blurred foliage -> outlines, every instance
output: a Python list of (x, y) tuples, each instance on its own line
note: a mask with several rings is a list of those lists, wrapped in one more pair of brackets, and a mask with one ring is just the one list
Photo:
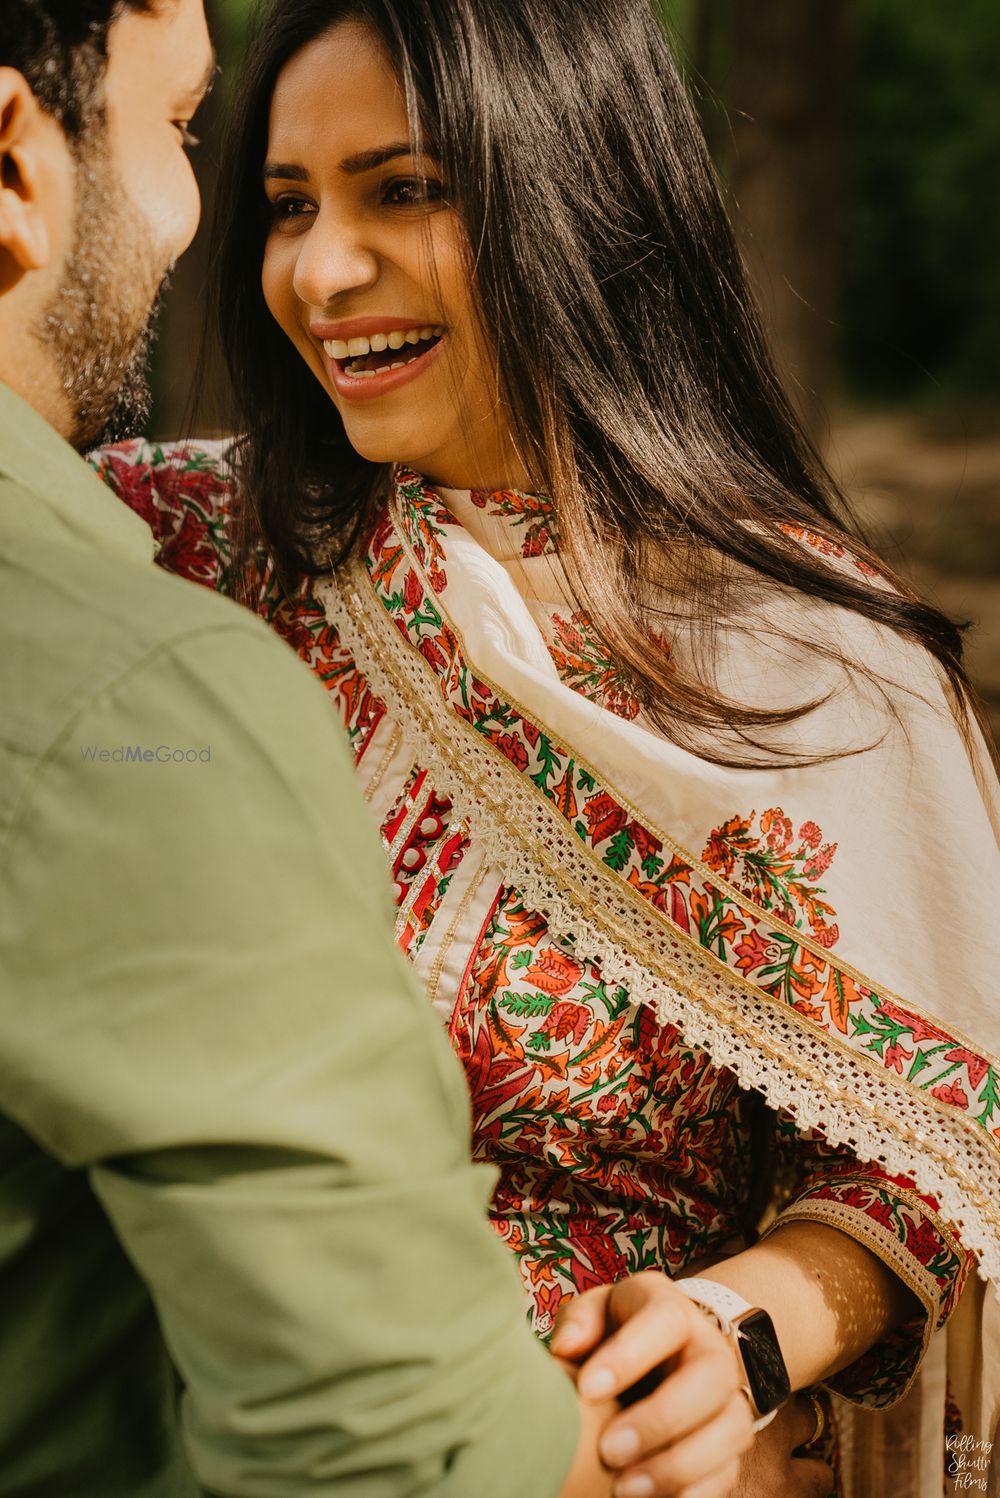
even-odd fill
[(252, 15), (256, 7), (255, 0), (207, 0), (207, 7), (213, 26), (213, 30), (224, 68), (231, 57), (238, 60)]
[(862, 391), (897, 393), (926, 387), (928, 370), (936, 383), (957, 392), (1000, 387), (1000, 5), (991, 0), (858, 0), (850, 148), (852, 172), (843, 321), (849, 379)]
[[(941, 393), (959, 395), (1000, 389), (1000, 2), (987, 0), (852, 0), (852, 57), (847, 146), (849, 168), (842, 321), (846, 384), (858, 394), (889, 396)], [(703, 68), (708, 79), (691, 76), (711, 145), (725, 144), (726, 44), (718, 20), (754, 0), (657, 0), (689, 71)], [(711, 6), (715, 38), (710, 56), (699, 56), (699, 18)]]
[[(853, 0), (853, 65), (848, 126), (849, 173), (842, 320), (846, 383), (857, 393), (885, 396), (909, 395), (939, 387), (956, 394), (1000, 388), (1000, 0)], [(711, 7), (715, 19), (755, 0), (652, 0), (664, 18), (701, 105), (710, 142), (718, 143), (725, 130), (726, 47), (717, 25), (714, 56), (700, 57), (705, 9)], [(229, 82), (237, 65), (254, 0), (208, 0), (221, 58)], [(699, 64), (711, 74), (706, 80), (695, 76)]]

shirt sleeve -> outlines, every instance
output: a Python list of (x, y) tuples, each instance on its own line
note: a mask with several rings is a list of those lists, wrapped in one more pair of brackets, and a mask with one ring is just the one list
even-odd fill
[(6, 924), (18, 1005), (5, 1037), (3, 1108), (66, 1166), (84, 1169), (155, 1303), (166, 1340), (186, 1386), (186, 1435), (195, 1473), (206, 1490), (233, 1498), (349, 1493), (355, 1498), (434, 1494), (499, 1498), (556, 1495), (571, 1460), (578, 1426), (573, 1386), (527, 1331), (514, 1263), (485, 1222), (493, 1172), (469, 1163), (469, 1106), (457, 1065), (391, 936), (384, 870), (324, 695), (278, 641), (243, 617), (230, 626), (202, 629), (151, 653), (93, 701), (45, 755), (15, 827)]
[(921, 1313), (888, 1334), (854, 1362), (827, 1381), (828, 1387), (849, 1401), (868, 1408), (883, 1409), (895, 1404), (907, 1391), (917, 1373), (932, 1333), (945, 1325), (959, 1299), (974, 1259), (963, 1247), (953, 1226), (941, 1217), (938, 1202), (927, 1193), (918, 1192), (912, 1179), (891, 1175), (879, 1165), (862, 1162), (848, 1150), (830, 1145), (817, 1130), (797, 1131), (788, 1115), (778, 1116), (779, 1154), (783, 1154), (795, 1182), (791, 1203), (780, 1213), (768, 1231), (794, 1220), (822, 1222), (847, 1234), (873, 1252), (906, 1284), (922, 1305)]

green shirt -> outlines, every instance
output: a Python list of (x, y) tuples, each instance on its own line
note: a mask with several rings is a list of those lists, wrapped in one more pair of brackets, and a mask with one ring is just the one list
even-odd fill
[(469, 1162), (469, 1110), (460, 1070), (392, 937), (383, 863), (355, 787), (348, 753), (321, 688), (260, 621), (223, 599), (153, 568), (151, 535), (32, 410), (0, 388), (0, 1498), (186, 1498), (201, 1491), (258, 1498), (305, 1494), (542, 1498), (558, 1493), (577, 1435), (573, 1387), (528, 1332), (514, 1262), (484, 1220), (492, 1173)]

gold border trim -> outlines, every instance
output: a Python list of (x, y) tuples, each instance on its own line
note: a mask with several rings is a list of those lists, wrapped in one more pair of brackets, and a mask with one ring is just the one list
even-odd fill
[[(821, 1031), (783, 1001), (771, 997), (673, 925), (666, 928), (704, 966), (725, 977), (732, 989), (757, 1003), (765, 1003), (806, 1036), (830, 1044), (881, 1083), (902, 1088), (953, 1128), (960, 1128), (992, 1159), (1000, 1146), (982, 1126), (900, 1077), (892, 1081), (876, 1058), (854, 1048), (828, 1031)], [(665, 964), (659, 953), (643, 954), (643, 961), (652, 974), (735, 1033), (747, 1038), (758, 1053), (769, 1057), (833, 1101), (848, 1104), (884, 1126), (893, 1114), (865, 1097), (859, 1097), (819, 1075), (778, 1044), (715, 1003)], [(886, 1128), (887, 1134), (933, 1154), (981, 1212), (984, 1221), (1000, 1229), (1000, 1208), (965, 1171), (956, 1172), (954, 1157), (919, 1131), (902, 1133), (897, 1123)], [(567, 892), (573, 903), (624, 948), (635, 950), (634, 936), (605, 911), (596, 909), (584, 890), (557, 864), (554, 869), (534, 847), (533, 853), (544, 865), (547, 878)], [(424, 656), (403, 637), (379, 600), (366, 567), (358, 563), (358, 575), (370, 592), (380, 628), (398, 651), (404, 651), (435, 684), (441, 679)], [(485, 737), (477, 736), (473, 742), (491, 754), (543, 808), (551, 820), (569, 836), (571, 831), (540, 790), (514, 770), (504, 754)], [(614, 886), (639, 912), (661, 919), (645, 899), (621, 881)], [(455, 761), (454, 747), (443, 740), (419, 705), (413, 709), (424, 719), (424, 729), (450, 760)], [(435, 700), (454, 726), (465, 735), (474, 732), (436, 691)], [(496, 807), (493, 811), (517, 844), (526, 847), (522, 830)], [(608, 878), (601, 861), (581, 843), (580, 848)], [(394, 675), (387, 663), (387, 651), (379, 651), (380, 667)], [(354, 624), (365, 634), (364, 618), (354, 613)], [(406, 699), (406, 684), (395, 680), (395, 688)], [(341, 597), (350, 612), (349, 594), (342, 592)], [(461, 634), (455, 630), (457, 640), (465, 647)]]
[[(510, 692), (473, 664), (463, 633), (441, 604), (439, 596), (431, 586), (400, 520), (397, 498), (394, 485), (390, 503), (405, 554), (420, 575), (427, 593), (434, 599), (443, 621), (458, 641), (470, 671), (493, 689), (499, 701), (505, 702), (590, 774), (616, 798), (617, 802), (669, 849), (678, 855), (711, 884), (720, 889), (741, 908), (756, 916), (766, 925), (776, 925), (773, 916), (754, 903), (655, 824), (613, 786), (605, 773), (599, 770), (584, 756), (564, 747), (546, 724), (523, 706)], [(839, 971), (937, 1028), (943, 1028), (933, 1014), (866, 975), (796, 928), (787, 927), (794, 930), (800, 946)], [(1000, 1072), (1000, 1057), (984, 1050), (961, 1031), (948, 1029), (946, 1038), (955, 1040)], [(396, 628), (396, 632), (415, 656), (421, 653)], [(362, 561), (359, 566), (374, 594), (374, 583)], [(437, 682), (441, 679), (422, 655), (421, 659)], [(387, 618), (386, 610), (375, 593), (376, 602)], [(677, 928), (681, 940), (692, 940)], [(660, 913), (644, 902), (660, 918)]]

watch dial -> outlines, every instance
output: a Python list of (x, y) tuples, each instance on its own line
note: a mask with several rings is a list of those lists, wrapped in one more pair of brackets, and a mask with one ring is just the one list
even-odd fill
[(790, 1395), (790, 1382), (771, 1319), (766, 1312), (758, 1309), (748, 1314), (738, 1325), (739, 1343), (753, 1401), (759, 1413), (763, 1415), (780, 1406)]

